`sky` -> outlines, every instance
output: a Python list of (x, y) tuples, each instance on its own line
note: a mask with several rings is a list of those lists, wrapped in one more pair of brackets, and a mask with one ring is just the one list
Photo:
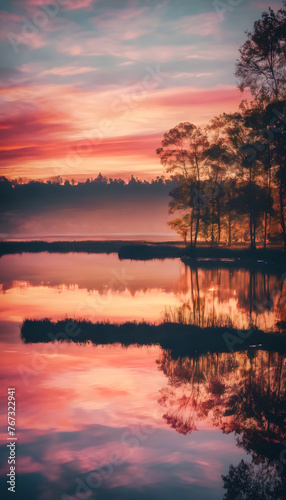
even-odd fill
[(215, 115), (236, 110), (243, 96), (239, 92), (234, 74), (238, 49), (245, 40), (245, 33), (269, 6), (276, 10), (282, 7), (282, 2), (265, 0), (160, 0), (1, 0), (0, 61), (0, 104), (1, 108), (0, 173), (9, 178), (44, 179), (57, 176), (79, 180), (96, 176), (100, 172), (107, 176), (129, 178), (131, 174), (148, 179), (165, 173), (156, 154), (164, 133), (181, 122), (186, 121), (203, 126)]

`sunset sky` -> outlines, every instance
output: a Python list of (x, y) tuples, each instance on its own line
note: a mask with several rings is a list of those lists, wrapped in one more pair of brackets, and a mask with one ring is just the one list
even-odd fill
[[(163, 174), (163, 169), (155, 153), (164, 132), (182, 121), (203, 125), (214, 115), (235, 110), (242, 99), (233, 74), (239, 46), (245, 41), (244, 30), (252, 28), (254, 22), (269, 5), (275, 10), (282, 6), (282, 2), (259, 0), (224, 1), (227, 8), (224, 12), (218, 10), (216, 2), (209, 0), (166, 0), (162, 1), (140, 0), (32, 0), (2, 1), (0, 14), (1, 30), (1, 161), (1, 174), (9, 177), (46, 178), (58, 175), (77, 179), (96, 176), (100, 171), (106, 175), (129, 178), (132, 173), (144, 178)], [(232, 2), (240, 5), (229, 7)]]

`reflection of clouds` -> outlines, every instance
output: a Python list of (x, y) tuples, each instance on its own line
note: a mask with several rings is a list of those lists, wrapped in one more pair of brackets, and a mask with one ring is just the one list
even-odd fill
[[(82, 427), (83, 422), (87, 425), (98, 424), (114, 426), (124, 426), (126, 421), (136, 424), (149, 417), (148, 411), (141, 402), (141, 398), (146, 401), (153, 392), (154, 384), (159, 385), (165, 377), (159, 372), (153, 373), (155, 364), (159, 351), (159, 347), (153, 347), (138, 349), (132, 347), (121, 350), (115, 346), (95, 347), (91, 345), (84, 345), (64, 344), (56, 354), (49, 354), (45, 356), (46, 364), (34, 374), (30, 375), (29, 369), (34, 367), (33, 360), (35, 355), (40, 356), (42, 344), (32, 345), (20, 344), (16, 350), (6, 350), (0, 374), (3, 385), (20, 386), (19, 403), (21, 410), (21, 426), (26, 429), (41, 430), (47, 430), (51, 428), (75, 430)], [(27, 386), (24, 382), (18, 369), (27, 370)]]
[[(175, 432), (170, 436), (169, 430), (156, 429), (154, 434), (134, 451), (121, 442), (123, 433), (128, 432), (129, 427), (120, 427), (116, 428), (93, 425), (86, 427), (75, 432), (58, 432), (54, 430), (49, 433), (36, 436), (31, 435), (30, 440), (24, 444), (20, 441), (18, 446), (19, 464), (18, 470), (20, 478), (24, 475), (28, 478), (39, 472), (41, 476), (43, 489), (48, 490), (53, 487), (57, 492), (57, 498), (61, 498), (62, 493), (71, 494), (76, 486), (75, 478), (79, 477), (85, 482), (89, 473), (101, 467), (106, 467), (110, 462), (110, 457), (114, 450), (120, 453), (123, 463), (113, 468), (113, 472), (110, 477), (102, 480), (101, 491), (102, 496), (110, 489), (116, 494), (118, 488), (124, 487), (127, 491), (132, 490), (134, 495), (138, 489), (150, 487), (160, 490), (167, 484), (177, 483), (179, 490), (193, 484), (199, 487), (211, 488), (220, 484), (220, 475), (224, 468), (223, 462), (231, 457), (233, 444), (225, 439), (224, 454), (219, 456), (218, 450), (220, 435), (207, 432), (200, 436), (202, 444), (202, 451), (197, 441), (195, 451), (187, 446), (187, 439), (179, 443)], [(215, 445), (212, 449), (208, 451), (208, 443), (210, 438)], [(39, 494), (38, 498), (45, 498)]]
[[(91, 345), (73, 345), (65, 344), (58, 354), (49, 354), (45, 368), (30, 378), (30, 383), (25, 386), (18, 371), (19, 364), (30, 367), (34, 354), (40, 351), (41, 345), (19, 344), (16, 350), (5, 344), (5, 361), (1, 369), (1, 378), (4, 385), (11, 384), (17, 388), (18, 420), (18, 472), (19, 484), (25, 479), (25, 484), (34, 481), (35, 498), (30, 494), (29, 500), (60, 498), (64, 493), (73, 495), (75, 488), (75, 477), (83, 478), (97, 466), (108, 464), (110, 453), (116, 450), (122, 454), (124, 464), (115, 469), (111, 477), (103, 481), (101, 491), (104, 498), (107, 491), (117, 494), (123, 486), (133, 499), (139, 487), (156, 489), (159, 498), (164, 485), (175, 482), (179, 490), (191, 486), (191, 482), (183, 477), (194, 477), (193, 486), (210, 488), (220, 483), (220, 475), (235, 453), (241, 458), (241, 452), (233, 450), (233, 440), (225, 440), (220, 449), (221, 436), (219, 432), (209, 430), (211, 423), (204, 427), (199, 436), (178, 440), (178, 435), (166, 426), (157, 399), (159, 391), (165, 382), (165, 375), (156, 369), (156, 360), (159, 356), (160, 348), (156, 346), (147, 348), (95, 347)], [(154, 428), (134, 451), (128, 440), (122, 443), (122, 436), (127, 432), (131, 436), (141, 434), (145, 424), (149, 422), (151, 414)], [(6, 437), (6, 426), (1, 433), (1, 437)], [(166, 499), (170, 494), (167, 487)], [(213, 471), (209, 473), (210, 463)]]

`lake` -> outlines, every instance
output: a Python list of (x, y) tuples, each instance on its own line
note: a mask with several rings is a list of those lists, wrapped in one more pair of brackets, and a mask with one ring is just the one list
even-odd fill
[[(285, 285), (280, 274), (265, 267), (254, 270), (219, 265), (192, 269), (177, 259), (146, 261), (120, 261), (116, 254), (40, 254), (4, 255), (0, 260), (1, 305), (0, 311), (2, 354), (1, 375), (5, 401), (7, 387), (16, 389), (17, 481), (19, 498), (33, 500), (63, 499), (174, 499), (217, 500), (237, 498), (237, 492), (241, 492), (241, 499), (254, 499), (248, 492), (253, 490), (258, 498), (281, 499), (286, 484), (285, 473), (286, 363), (284, 353), (258, 350), (260, 346), (245, 350), (241, 341), (241, 350), (177, 356), (158, 345), (125, 347), (117, 342), (109, 345), (69, 342), (31, 343), (21, 340), (20, 327), (25, 319), (40, 320), (46, 318), (56, 321), (68, 318), (115, 323), (134, 321), (159, 324), (165, 321), (192, 324), (201, 327), (229, 326), (234, 329), (245, 330), (251, 326), (269, 333), (279, 330), (279, 324), (286, 319)], [(7, 464), (7, 448), (1, 446), (1, 463)], [(7, 421), (1, 427), (2, 439), (7, 440)], [(7, 473), (5, 464), (1, 469), (2, 476)]]

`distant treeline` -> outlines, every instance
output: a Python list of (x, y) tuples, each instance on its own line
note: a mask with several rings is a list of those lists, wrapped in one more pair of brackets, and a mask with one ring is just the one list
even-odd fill
[(169, 233), (167, 225), (169, 193), (176, 186), (177, 182), (159, 177), (149, 182), (132, 177), (127, 183), (121, 179), (109, 179), (100, 174), (96, 178), (77, 183), (73, 180), (65, 180), (59, 177), (46, 181), (32, 180), (24, 182), (20, 180), (9, 180), (4, 177), (0, 178), (0, 233), (6, 237), (12, 236), (41, 238), (51, 235), (74, 235), (75, 239), (80, 235), (115, 235), (119, 238), (123, 234), (157, 235)]
[(141, 180), (133, 177), (127, 182), (121, 179), (111, 179), (99, 174), (96, 178), (77, 183), (73, 180), (64, 180), (59, 176), (51, 180), (46, 181), (32, 180), (24, 183), (21, 179), (9, 180), (4, 177), (0, 177), (0, 205), (1, 213), (17, 210), (26, 211), (33, 209), (39, 211), (45, 211), (49, 208), (81, 208), (108, 207), (113, 208), (117, 201), (123, 200), (124, 201), (131, 200), (136, 206), (136, 200), (141, 199), (148, 201), (150, 199), (166, 200), (169, 193), (177, 184), (175, 181), (166, 179), (162, 176), (151, 181)]

